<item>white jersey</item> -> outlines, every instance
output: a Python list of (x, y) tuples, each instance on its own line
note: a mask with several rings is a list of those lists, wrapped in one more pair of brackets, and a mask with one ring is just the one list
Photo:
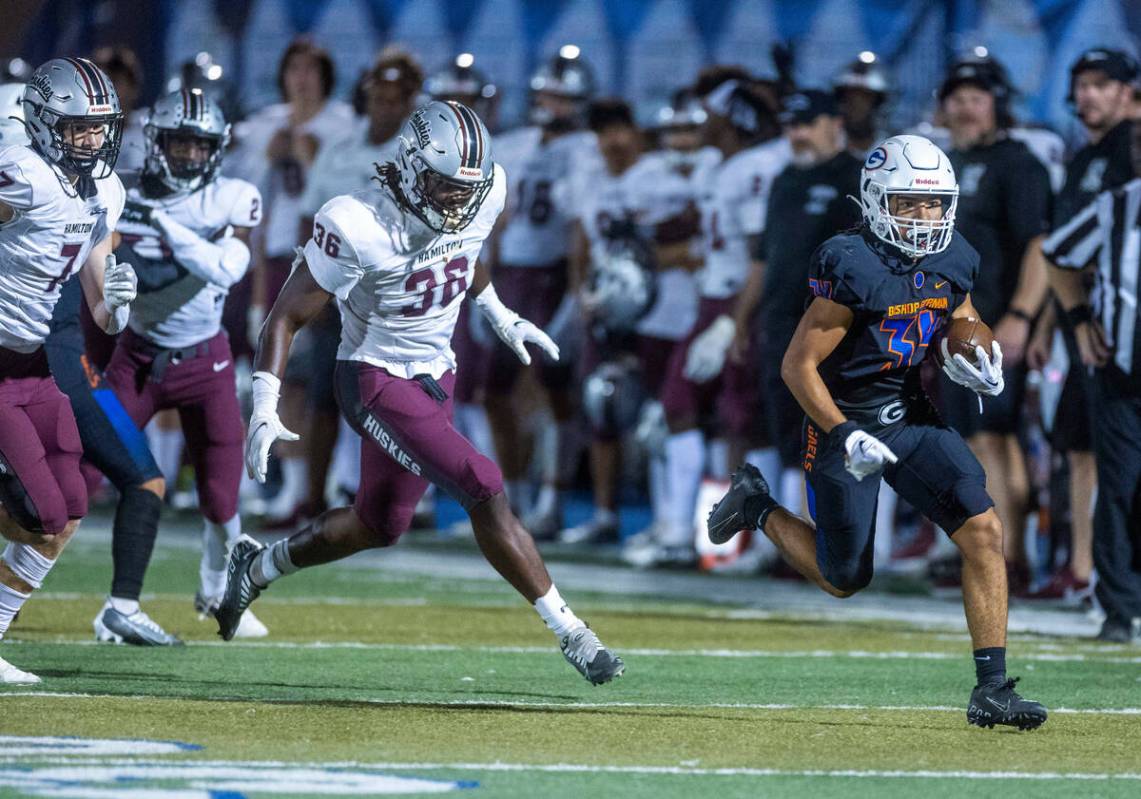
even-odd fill
[(701, 297), (718, 298), (732, 297), (742, 289), (747, 278), (752, 255), (749, 251), (748, 238), (763, 233), (768, 198), (773, 181), (790, 161), (790, 149), (786, 139), (780, 138), (744, 150), (725, 160), (708, 173), (707, 183), (701, 197), (702, 228), (704, 239), (704, 265), (697, 278)]
[(334, 197), (366, 189), (375, 184), (376, 169), (374, 165), (394, 160), (400, 138), (394, 137), (379, 144), (371, 144), (368, 139), (368, 120), (360, 119), (350, 135), (322, 147), (308, 174), (300, 205), (302, 216), (313, 217), (322, 205)]
[[(132, 263), (138, 277), (138, 296), (132, 304), (129, 326), (132, 331), (160, 347), (174, 350), (212, 339), (220, 330), (225, 300), (231, 288), (243, 275), (226, 285), (204, 280), (179, 264), (178, 254), (154, 227), (124, 220), (120, 224), (120, 259)], [(261, 221), (262, 203), (259, 191), (247, 181), (219, 176), (197, 191), (157, 199), (145, 198), (137, 184), (137, 176), (129, 176), (127, 200), (158, 209), (202, 238), (212, 242), (231, 234), (235, 227), (255, 228)]]
[[(599, 169), (599, 158), (596, 137), (591, 133), (573, 133), (560, 136), (544, 144), (539, 143), (530, 128), (496, 142), (497, 162), (508, 164), (510, 183), (510, 207), (508, 221), (499, 244), (499, 259), (502, 264), (513, 266), (549, 266), (567, 257), (571, 238), (571, 224), (574, 218), (572, 176)], [(524, 152), (521, 157), (517, 151), (516, 141)], [(500, 150), (506, 150), (505, 157), (499, 155)]]
[(0, 149), (0, 201), (15, 210), (15, 216), (0, 227), (0, 347), (31, 353), (43, 343), (48, 334), (53, 310), (59, 298), (62, 283), (76, 275), (86, 261), (93, 246), (107, 238), (115, 228), (124, 205), (124, 187), (116, 175), (95, 181), (95, 192), (87, 199), (81, 198), (60, 171), (28, 146), (11, 145)]
[[(299, 239), (299, 224), (302, 217), (302, 196), (309, 171), (292, 162), (284, 165), (271, 165), (265, 153), (277, 131), (288, 127), (290, 109), (286, 103), (267, 107), (235, 127), (235, 136), (238, 142), (237, 150), (229, 160), (231, 174), (247, 179), (262, 191), (267, 207), (267, 219), (265, 233), (265, 252), (268, 257), (285, 257), (291, 255)], [(353, 127), (354, 119), (351, 108), (343, 102), (330, 100), (313, 118), (298, 126), (298, 131), (315, 137), (319, 144), (317, 156), (331, 142), (343, 137)]]
[(631, 169), (617, 176), (603, 168), (599, 170), (584, 171), (575, 184), (573, 206), (574, 214), (582, 228), (589, 244), (591, 260), (597, 260), (602, 256), (609, 240), (613, 237), (613, 226), (636, 223), (643, 209), (639, 208), (637, 187), (628, 179)]
[(460, 309), (482, 247), (505, 203), (506, 177), (497, 164), (491, 188), (473, 222), (457, 234), (437, 234), (403, 206), (387, 186), (378, 186), (329, 200), (315, 216), (314, 235), (304, 247), (305, 260), (317, 284), (337, 297), (342, 323), (342, 335), (337, 359), (360, 361), (385, 369), (392, 375), (406, 379), (425, 372), (436, 379), (457, 366), (450, 342)]

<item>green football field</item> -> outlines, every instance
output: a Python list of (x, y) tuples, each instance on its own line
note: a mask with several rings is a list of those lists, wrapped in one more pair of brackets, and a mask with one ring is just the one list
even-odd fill
[(924, 629), (889, 620), (844, 622), (842, 615), (756, 613), (694, 593), (683, 599), (563, 589), (575, 608), (627, 662), (627, 674), (612, 684), (592, 688), (565, 663), (539, 618), (505, 584), (490, 579), (375, 567), (376, 557), (300, 573), (277, 583), (253, 606), (272, 633), (262, 641), (221, 643), (212, 621), (198, 622), (191, 604), (198, 558), (192, 536), (163, 533), (147, 583), (144, 606), (156, 620), (188, 641), (183, 649), (151, 650), (94, 644), (90, 624), (110, 582), (107, 534), (81, 535), (0, 646), (0, 655), (44, 678), (42, 685), (0, 687), (0, 796), (196, 798), (422, 795), (458, 791), (474, 797), (695, 796), (959, 796), (998, 792), (1003, 796), (1141, 796), (1141, 650), (1077, 640), (1017, 634), (1010, 643), (1009, 668), (1053, 713), (1044, 728), (1029, 733), (968, 727), (964, 711), (973, 680), (967, 635), (955, 629)]

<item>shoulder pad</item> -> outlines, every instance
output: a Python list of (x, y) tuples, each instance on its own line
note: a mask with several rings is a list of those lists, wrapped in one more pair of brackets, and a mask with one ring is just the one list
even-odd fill
[(883, 280), (888, 269), (881, 263), (877, 254), (869, 248), (861, 234), (840, 234), (829, 239), (818, 247), (812, 257), (810, 270), (809, 289), (814, 296), (820, 296), (856, 310), (867, 309), (875, 289)]

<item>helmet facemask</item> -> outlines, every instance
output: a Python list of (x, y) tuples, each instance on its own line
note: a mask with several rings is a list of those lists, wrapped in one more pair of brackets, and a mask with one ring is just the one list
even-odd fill
[[(952, 239), (958, 196), (958, 187), (924, 191), (913, 188), (903, 189), (888, 189), (879, 182), (865, 178), (865, 186), (861, 196), (861, 203), (865, 220), (875, 235), (912, 258), (917, 258), (942, 252), (949, 246)], [(891, 198), (904, 197), (918, 197), (941, 200), (943, 214), (937, 219), (927, 219), (891, 213)]]
[(411, 210), (430, 228), (438, 233), (451, 234), (460, 232), (474, 220), (493, 183), (493, 176), (473, 181), (456, 179), (436, 171), (426, 164), (420, 154), (404, 152), (402, 147), (401, 160), (410, 160), (416, 178), (410, 186), (402, 182), (402, 187)]
[[(145, 166), (146, 173), (156, 175), (167, 187), (177, 192), (192, 192), (211, 182), (220, 166), (226, 143), (225, 136), (205, 134), (200, 130), (191, 128), (171, 130), (149, 125), (144, 130), (148, 145), (148, 153)], [(206, 150), (205, 157), (199, 158), (177, 155), (171, 150)]]
[[(124, 119), (122, 113), (112, 113), (88, 116), (58, 116), (51, 108), (43, 107), (39, 110), (39, 119), (45, 124), (51, 135), (50, 149), (59, 155), (54, 160), (66, 173), (83, 178), (102, 179), (111, 176), (121, 148)], [(68, 128), (72, 126), (97, 126), (102, 126), (102, 140), (98, 147), (89, 147), (75, 144)]]

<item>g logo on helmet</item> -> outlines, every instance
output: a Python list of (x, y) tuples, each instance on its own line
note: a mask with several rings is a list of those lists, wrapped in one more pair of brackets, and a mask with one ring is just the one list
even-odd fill
[(877, 146), (867, 157), (864, 167), (868, 170), (874, 170), (884, 166), (887, 160), (887, 154), (884, 148)]
[(879, 422), (885, 426), (893, 424), (901, 420), (904, 416), (906, 412), (906, 403), (902, 400), (895, 400), (880, 408), (878, 415)]

